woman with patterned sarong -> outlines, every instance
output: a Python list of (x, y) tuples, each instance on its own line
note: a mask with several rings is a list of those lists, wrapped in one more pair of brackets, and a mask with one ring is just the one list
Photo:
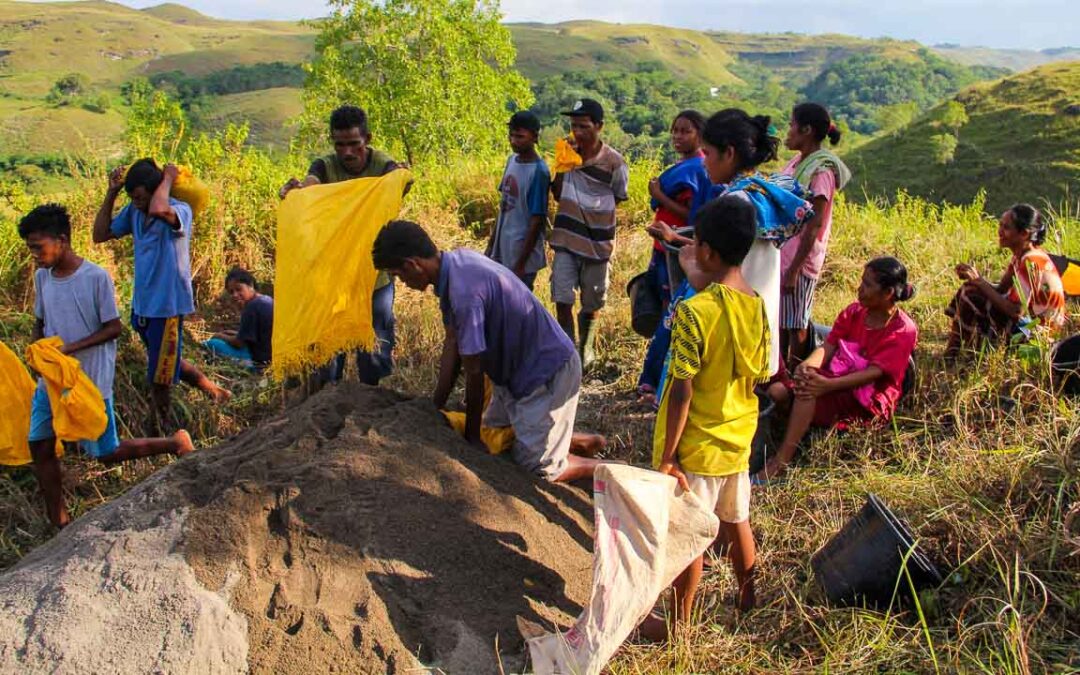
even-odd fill
[(1017, 204), (1003, 213), (999, 222), (998, 237), (1000, 247), (1012, 251), (1013, 257), (998, 285), (991, 284), (969, 264), (956, 265), (956, 274), (964, 283), (944, 312), (953, 319), (945, 357), (954, 360), (961, 350), (976, 351), (985, 344), (997, 344), (1030, 338), (1035, 329), (1050, 335), (1056, 334), (1065, 322), (1065, 296), (1061, 278), (1051, 258), (1041, 247), (1046, 234), (1046, 223), (1037, 209), (1027, 204)]

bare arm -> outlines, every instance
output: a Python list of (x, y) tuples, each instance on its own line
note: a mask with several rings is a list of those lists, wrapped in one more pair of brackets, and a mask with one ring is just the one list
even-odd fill
[(558, 173), (551, 183), (551, 192), (557, 202), (561, 199), (561, 195), (565, 173)]
[(122, 330), (122, 325), (119, 318), (107, 322), (98, 330), (86, 337), (82, 339), (63, 345), (61, 352), (69, 355), (88, 348), (117, 339), (120, 335)]
[(680, 202), (666, 195), (660, 187), (659, 178), (655, 178), (649, 181), (649, 188), (650, 196), (656, 200), (660, 205), (681, 219), (685, 221), (689, 215), (690, 210), (689, 205)]
[(478, 445), (482, 445), (481, 436), (481, 427), (484, 403), (483, 399), (484, 389), (483, 374), (479, 355), (462, 356), (462, 361), (466, 375), (466, 415), (465, 438), (468, 442)]
[(109, 176), (109, 183), (105, 198), (95, 217), (92, 236), (94, 243), (102, 243), (115, 238), (111, 230), (115, 202), (123, 185), (123, 179), (125, 167), (121, 166), (114, 169)]
[(797, 280), (797, 275), (804, 265), (823, 226), (823, 214), (828, 201), (824, 196), (818, 196), (813, 199), (813, 203), (815, 215), (805, 226), (799, 238), (799, 242), (796, 253), (789, 266), (784, 272), (783, 285), (787, 288), (793, 288)]
[(460, 366), (456, 334), (451, 326), (445, 326), (445, 336), (442, 354), (440, 360), (440, 368), (437, 383), (432, 398), (434, 405), (440, 409), (445, 408), (451, 392), (457, 379)]
[(175, 231), (181, 230), (181, 223), (177, 214), (169, 203), (172, 186), (176, 179), (178, 172), (175, 165), (169, 164), (163, 169), (163, 179), (152, 195), (148, 208), (148, 217), (163, 220)]
[(512, 269), (516, 275), (520, 277), (524, 276), (524, 269), (530, 255), (535, 247), (541, 233), (547, 227), (547, 217), (539, 215), (534, 215), (530, 217), (529, 226), (524, 243), (518, 258)]
[(677, 453), (678, 446), (686, 426), (689, 414), (690, 404), (693, 396), (692, 381), (687, 379), (673, 379), (670, 385), (667, 404), (667, 415), (664, 421), (665, 427), (665, 437), (663, 453), (659, 468), (661, 472), (675, 477), (684, 491), (689, 489), (685, 476), (678, 462)]

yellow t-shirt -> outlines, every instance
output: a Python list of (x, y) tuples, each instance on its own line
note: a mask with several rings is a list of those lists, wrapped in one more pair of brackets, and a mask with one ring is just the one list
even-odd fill
[(677, 456), (683, 470), (706, 476), (726, 476), (748, 470), (750, 446), (757, 427), (758, 399), (754, 392), (754, 384), (768, 376), (770, 338), (764, 302), (760, 297), (747, 295), (726, 286), (714, 283), (677, 307), (673, 322), (668, 383), (663, 393), (654, 435), (653, 464), (659, 467), (665, 443), (670, 385), (675, 379), (692, 380), (692, 396), (687, 424), (678, 445)]

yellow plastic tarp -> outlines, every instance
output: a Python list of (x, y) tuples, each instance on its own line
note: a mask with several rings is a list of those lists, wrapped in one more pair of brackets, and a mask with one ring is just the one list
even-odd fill
[(30, 422), (31, 403), (36, 385), (27, 370), (15, 354), (4, 344), (0, 342), (0, 465), (15, 466), (30, 463), (31, 459), (28, 441)]
[[(481, 440), (488, 449), (489, 454), (496, 455), (501, 454), (512, 447), (516, 437), (512, 427), (481, 427)], [(465, 431), (466, 414), (462, 412), (447, 411), (443, 410), (443, 414), (452, 428), (459, 434), (464, 435)]]
[(27, 347), (25, 356), (28, 365), (44, 378), (52, 414), (54, 432), (60, 441), (98, 440), (104, 433), (108, 422), (104, 399), (95, 384), (83, 371), (78, 360), (59, 351), (64, 341), (55, 336), (37, 341)]
[(376, 276), (371, 253), (374, 240), (383, 226), (399, 214), (405, 185), (413, 178), (407, 170), (400, 169), (378, 178), (362, 178), (290, 191), (278, 208), (272, 369), (278, 377), (296, 374), (325, 364), (337, 353), (355, 348), (371, 350), (375, 344), (371, 312), (371, 299)]

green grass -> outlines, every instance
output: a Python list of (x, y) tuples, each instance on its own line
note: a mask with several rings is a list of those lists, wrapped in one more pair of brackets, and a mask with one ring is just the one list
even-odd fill
[[(1075, 405), (1050, 396), (1044, 371), (1022, 372), (1017, 363), (996, 353), (964, 369), (947, 370), (939, 359), (947, 320), (940, 310), (958, 283), (949, 268), (964, 259), (993, 275), (1007, 263), (995, 246), (995, 226), (980, 203), (944, 208), (912, 196), (888, 206), (838, 202), (833, 241), (815, 317), (826, 322), (853, 299), (861, 267), (870, 257), (891, 252), (905, 261), (920, 292), (905, 308), (920, 325), (920, 386), (887, 428), (817, 435), (785, 483), (754, 492), (752, 516), (759, 547), (759, 608), (743, 617), (728, 608), (733, 578), (723, 564), (705, 578), (698, 621), (665, 646), (627, 645), (609, 667), (613, 674), (729, 672), (1071, 672), (1080, 666), (1080, 543), (1075, 525), (1069, 530), (1064, 517), (1080, 502), (1080, 416)], [(266, 280), (272, 267), (274, 188), (285, 176), (303, 167), (305, 157), (267, 163), (251, 152), (213, 142), (185, 157), (214, 189), (215, 199), (195, 233), (193, 261), (200, 312), (190, 323), (189, 340), (236, 318), (220, 296), (220, 276), (231, 263), (248, 265)], [(808, 559), (860, 507), (867, 491), (875, 492), (911, 525), (925, 551), (946, 575), (945, 585), (921, 594), (921, 614), (906, 606), (882, 610), (829, 607), (813, 580)], [(645, 464), (651, 453), (653, 415), (636, 403), (633, 388), (646, 344), (629, 331), (629, 305), (621, 287), (649, 258), (645, 185), (657, 167), (636, 163), (632, 168), (631, 199), (623, 208), (609, 304), (600, 317), (598, 370), (585, 379), (578, 426), (608, 435), (611, 458)], [(484, 232), (496, 212), (495, 186), (500, 165), (476, 162), (423, 171), (402, 215), (426, 224), (440, 245), (482, 247)], [(283, 392), (203, 362), (196, 349), (188, 353), (239, 393), (234, 403), (217, 408), (190, 391), (181, 392), (180, 408), (203, 449), (280, 409)], [(399, 334), (398, 369), (385, 385), (416, 395), (427, 395), (434, 379), (441, 336), (435, 297), (402, 289), (397, 302)], [(13, 231), (13, 219), (38, 200), (7, 187), (0, 195), (0, 338), (21, 348), (30, 326), (27, 258)], [(0, 567), (11, 564), (50, 536), (29, 471), (0, 470)], [(62, 198), (75, 214), (75, 246), (115, 274), (121, 299), (130, 295), (130, 252), (124, 245), (90, 246), (87, 232), (105, 180), (98, 169)], [(120, 494), (167, 461), (135, 463), (116, 475), (77, 458), (68, 458), (68, 494), (77, 515)], [(125, 433), (136, 432), (149, 407), (141, 377), (141, 346), (127, 333), (121, 341), (117, 396)], [(1055, 222), (1054, 247), (1080, 254), (1080, 224), (1063, 216)], [(1002, 393), (1020, 402), (1013, 414), (997, 406)], [(544, 271), (536, 287), (545, 302), (548, 276)]]
[(850, 191), (871, 196), (894, 194), (899, 189), (930, 199), (955, 203), (969, 203), (985, 190), (988, 209), (996, 212), (1019, 200), (1060, 208), (1076, 202), (1080, 178), (1080, 114), (1071, 114), (1065, 109), (1080, 102), (1080, 62), (1049, 65), (992, 83), (976, 85), (956, 95), (954, 100), (962, 105), (968, 119), (955, 132), (958, 142), (953, 160), (942, 163), (934, 160), (934, 136), (954, 133), (942, 120), (947, 104), (938, 106), (897, 132), (862, 145), (846, 157), (855, 175)]
[(241, 124), (247, 122), (250, 128), (250, 142), (258, 146), (279, 151), (288, 149), (294, 130), (290, 124), (302, 111), (301, 90), (287, 87), (275, 88), (216, 97), (210, 121), (213, 126), (221, 128), (228, 123)]

